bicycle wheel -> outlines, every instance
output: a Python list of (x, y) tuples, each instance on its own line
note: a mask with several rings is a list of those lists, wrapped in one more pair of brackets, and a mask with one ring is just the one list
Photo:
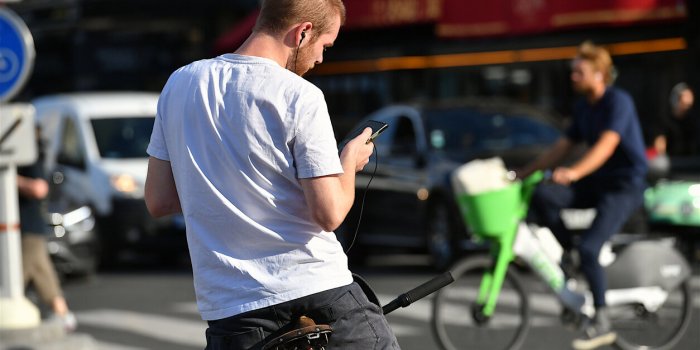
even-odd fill
[(690, 323), (692, 312), (692, 296), (689, 281), (685, 280), (677, 289), (670, 292), (667, 301), (655, 312), (648, 312), (643, 305), (628, 305), (609, 307), (611, 323), (618, 336), (616, 344), (624, 350), (635, 350), (639, 349), (658, 350), (672, 349), (682, 338)]
[(487, 256), (479, 256), (462, 260), (455, 265), (452, 270), (455, 281), (437, 292), (433, 301), (432, 329), (438, 343), (443, 350), (472, 349), (517, 349), (522, 345), (529, 327), (529, 309), (527, 295), (522, 286), (521, 279), (513, 268), (509, 268), (500, 293), (494, 313), (489, 319), (485, 318), (476, 302), (482, 275), (492, 266), (492, 260)]

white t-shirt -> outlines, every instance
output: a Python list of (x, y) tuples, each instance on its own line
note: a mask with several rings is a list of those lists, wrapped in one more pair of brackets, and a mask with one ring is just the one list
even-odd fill
[(298, 179), (342, 173), (336, 142), (323, 94), (314, 85), (265, 58), (228, 54), (212, 59), (198, 61), (181, 68), (172, 74), (160, 96), (157, 115), (148, 152), (154, 158), (170, 161), (186, 223), (188, 243), (193, 266), (195, 288), (199, 310), (204, 320), (216, 320), (349, 284), (353, 279), (347, 265), (347, 258), (333, 233), (324, 231), (313, 219)]

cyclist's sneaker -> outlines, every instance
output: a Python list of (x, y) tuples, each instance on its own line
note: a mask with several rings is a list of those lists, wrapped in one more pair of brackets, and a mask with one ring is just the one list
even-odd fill
[(576, 350), (585, 350), (594, 349), (598, 348), (602, 346), (613, 344), (616, 340), (617, 334), (611, 330), (600, 330), (593, 326), (586, 329), (586, 336), (582, 338), (573, 340), (572, 347)]
[(615, 341), (617, 336), (611, 327), (606, 308), (602, 307), (597, 309), (594, 321), (585, 331), (585, 337), (573, 341), (572, 345), (575, 350), (584, 350), (595, 349), (602, 346), (613, 344)]

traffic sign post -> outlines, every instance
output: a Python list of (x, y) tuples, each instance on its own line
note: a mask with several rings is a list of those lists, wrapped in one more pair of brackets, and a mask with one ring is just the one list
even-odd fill
[(21, 242), (18, 207), (18, 196), (16, 172), (16, 165), (27, 165), (33, 163), (36, 159), (37, 153), (34, 126), (34, 108), (30, 105), (0, 105), (0, 329), (11, 329), (37, 327), (40, 323), (40, 315), (38, 309), (24, 295), (24, 286), (22, 272), (22, 261)]
[(30, 328), (40, 326), (40, 315), (38, 309), (24, 295), (24, 286), (22, 273), (21, 244), (18, 203), (18, 195), (16, 173), (16, 165), (31, 164), (36, 158), (36, 145), (34, 127), (34, 114), (31, 106), (11, 106), (2, 104), (15, 96), (23, 86), (31, 72), (35, 55), (32, 37), (24, 22), (13, 12), (5, 7), (0, 7), (0, 330)]

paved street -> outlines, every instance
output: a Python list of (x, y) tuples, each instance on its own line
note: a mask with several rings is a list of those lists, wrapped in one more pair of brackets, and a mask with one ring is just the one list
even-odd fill
[[(168, 269), (152, 266), (136, 266), (131, 268), (102, 274), (87, 282), (74, 281), (67, 284), (65, 290), (80, 322), (79, 332), (90, 334), (96, 341), (100, 350), (164, 349), (183, 350), (203, 349), (205, 343), (203, 334), (206, 326), (197, 314), (190, 270), (185, 267)], [(421, 264), (421, 257), (398, 256), (374, 260), (371, 267), (358, 270), (372, 285), (383, 303), (431, 278), (435, 273)], [(553, 297), (536, 286), (530, 286), (536, 290), (531, 299), (535, 305), (535, 322), (523, 349), (567, 349), (575, 334), (562, 327), (558, 321), (558, 305)], [(428, 298), (415, 303), (408, 308), (400, 309), (389, 315), (389, 320), (404, 350), (437, 349), (429, 327), (430, 303)], [(696, 349), (700, 346), (700, 282), (697, 273), (692, 283), (695, 296), (694, 321), (684, 341), (677, 349)]]

